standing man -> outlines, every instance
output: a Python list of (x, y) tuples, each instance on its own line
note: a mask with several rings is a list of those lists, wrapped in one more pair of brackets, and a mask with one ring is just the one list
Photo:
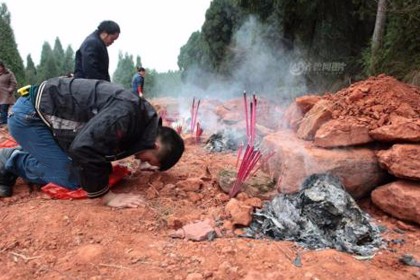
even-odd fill
[(0, 124), (4, 125), (7, 124), (8, 110), (10, 105), (15, 103), (15, 99), (14, 95), (17, 86), (17, 82), (14, 73), (7, 69), (2, 61), (0, 61)]
[(25, 181), (40, 185), (52, 182), (68, 189), (76, 189), (81, 187), (86, 191), (89, 198), (101, 198), (104, 204), (113, 207), (137, 207), (142, 201), (138, 195), (119, 193), (114, 193), (108, 189), (109, 176), (112, 171), (112, 162), (132, 155), (149, 165), (150, 169), (163, 171), (169, 169), (177, 163), (184, 151), (184, 141), (172, 128), (162, 126), (155, 110), (147, 100), (134, 95), (120, 85), (100, 80), (59, 77), (50, 79), (37, 86), (31, 86), (28, 92), (18, 99), (12, 110), (9, 120), (9, 131), (20, 147), (0, 149), (0, 197), (10, 196), (17, 177), (22, 177)]
[(109, 58), (107, 50), (107, 47), (111, 45), (114, 41), (118, 39), (120, 32), (120, 27), (116, 22), (108, 20), (109, 21), (102, 21), (94, 32), (85, 39), (76, 53), (74, 77), (79, 78), (94, 79), (110, 81), (110, 76), (108, 71), (109, 67)]
[(144, 84), (144, 80), (146, 73), (146, 72), (145, 68), (141, 67), (137, 67), (137, 72), (138, 73), (134, 74), (132, 81), (132, 91), (137, 94), (141, 97), (143, 97)]

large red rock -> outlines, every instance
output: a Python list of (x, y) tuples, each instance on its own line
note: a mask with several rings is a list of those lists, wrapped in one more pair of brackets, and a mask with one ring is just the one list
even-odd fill
[(379, 127), (379, 128), (370, 131), (370, 136), (374, 139), (379, 141), (388, 142), (420, 142), (420, 119), (411, 120), (406, 118), (405, 121)]
[(394, 144), (390, 149), (377, 152), (380, 166), (388, 170), (392, 174), (397, 177), (402, 178), (414, 180), (420, 180), (420, 144)]
[(292, 131), (280, 131), (264, 137), (262, 145), (264, 150), (276, 152), (269, 160), (265, 167), (266, 171), (277, 181), (277, 187), (280, 192), (291, 193), (299, 191), (300, 186), (304, 179), (311, 174), (328, 172), (338, 176), (342, 181), (345, 188), (353, 197), (358, 198), (365, 196), (375, 187), (383, 182), (386, 176), (386, 172), (379, 167), (376, 156), (374, 151), (366, 148), (325, 149), (314, 146), (312, 142), (302, 140), (297, 138)]
[(286, 124), (286, 127), (293, 129), (295, 132), (299, 127), (300, 123), (304, 116), (304, 114), (300, 108), (298, 107), (296, 102), (292, 102), (286, 109), (284, 115), (284, 120)]
[(322, 125), (317, 131), (315, 135), (314, 142), (315, 145), (321, 147), (328, 148), (344, 146), (350, 146), (364, 144), (372, 142), (373, 140), (369, 135), (369, 129), (367, 126), (352, 122), (349, 120), (339, 119), (335, 119), (327, 122)]
[(297, 97), (295, 100), (296, 106), (300, 109), (303, 114), (306, 114), (320, 99), (321, 101), (321, 96), (317, 95), (304, 95), (306, 96)]
[(328, 100), (321, 100), (314, 105), (305, 115), (302, 120), (297, 131), (297, 136), (302, 139), (307, 140), (312, 140), (314, 137), (317, 130), (326, 122), (330, 120), (332, 116), (330, 109), (332, 105)]
[(371, 196), (373, 203), (385, 212), (397, 218), (414, 222), (420, 225), (420, 183), (416, 182), (399, 180), (379, 187), (372, 192)]

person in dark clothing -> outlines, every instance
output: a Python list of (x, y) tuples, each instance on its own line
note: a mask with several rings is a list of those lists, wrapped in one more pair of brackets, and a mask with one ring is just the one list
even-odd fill
[(142, 97), (143, 97), (144, 84), (144, 80), (146, 73), (146, 72), (145, 68), (141, 67), (137, 67), (137, 73), (135, 74), (134, 75), (132, 79), (132, 89), (133, 93), (137, 94)]
[(15, 99), (14, 95), (17, 86), (17, 82), (14, 73), (10, 69), (6, 68), (5, 64), (0, 60), (0, 125), (4, 125), (7, 124), (8, 111), (10, 106), (15, 103)]
[(0, 149), (0, 196), (11, 196), (13, 186), (18, 176), (31, 183), (42, 185), (52, 182), (69, 189), (75, 189), (82, 187), (90, 198), (103, 197), (104, 204), (114, 207), (137, 207), (141, 202), (140, 196), (128, 194), (115, 194), (109, 190), (108, 181), (113, 168), (111, 162), (133, 155), (153, 168), (162, 171), (169, 169), (178, 162), (184, 151), (184, 141), (172, 128), (161, 126), (161, 121), (152, 105), (147, 101), (133, 94), (119, 85), (107, 81), (61, 77), (46, 80), (38, 86), (31, 86), (26, 94), (18, 99), (12, 110), (9, 120), (9, 131), (20, 147)]
[(74, 77), (77, 78), (96, 79), (110, 81), (109, 68), (109, 58), (107, 49), (114, 41), (118, 39), (120, 32), (120, 28), (118, 24), (113, 21), (104, 21), (99, 24), (96, 30), (85, 39), (78, 50), (76, 51), (75, 64)]

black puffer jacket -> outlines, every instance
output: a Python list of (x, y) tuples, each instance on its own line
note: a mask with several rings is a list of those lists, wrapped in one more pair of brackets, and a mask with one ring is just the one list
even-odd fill
[(109, 67), (109, 58), (107, 48), (105, 44), (101, 39), (99, 35), (99, 31), (95, 31), (86, 38), (83, 42), (80, 47), (76, 52), (75, 63), (74, 78), (98, 79), (103, 80), (110, 81), (110, 76), (108, 71)]
[(96, 197), (105, 194), (108, 190), (108, 181), (112, 168), (110, 161), (124, 158), (142, 150), (154, 147), (159, 119), (155, 110), (150, 103), (118, 85), (113, 83), (97, 80), (61, 78), (54, 78), (40, 84), (35, 100), (35, 107), (43, 121), (50, 127), (57, 142), (68, 153), (79, 172), (80, 184), (88, 193), (89, 197)]

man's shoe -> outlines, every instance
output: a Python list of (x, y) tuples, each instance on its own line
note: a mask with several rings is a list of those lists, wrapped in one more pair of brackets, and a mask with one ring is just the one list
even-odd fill
[(0, 197), (8, 197), (12, 196), (12, 188), (11, 186), (1, 185), (0, 186)]
[(17, 148), (6, 148), (0, 149), (0, 197), (8, 197), (12, 195), (12, 188), (16, 182), (17, 176), (10, 172), (6, 171), (6, 168), (5, 168), (7, 160), (10, 158), (14, 151), (19, 149), (19, 147)]

